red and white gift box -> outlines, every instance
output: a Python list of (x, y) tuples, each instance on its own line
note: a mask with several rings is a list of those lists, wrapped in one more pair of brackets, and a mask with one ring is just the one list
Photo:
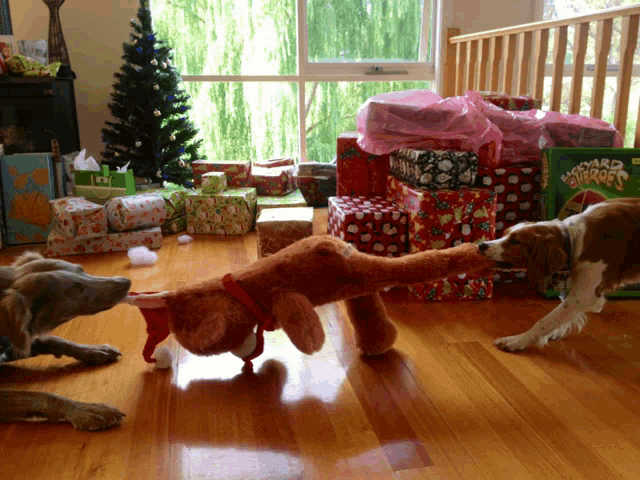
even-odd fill
[(372, 155), (362, 150), (357, 144), (358, 132), (344, 132), (337, 138), (337, 196), (384, 196), (386, 191), (386, 178), (390, 170), (390, 159), (389, 154), (383, 155)]
[(388, 201), (381, 197), (358, 197), (338, 196), (329, 198), (328, 217), (328, 233), (341, 239), (353, 245), (360, 251), (380, 256), (399, 257), (407, 252), (407, 215)]
[(258, 195), (273, 196), (279, 196), (288, 194), (297, 188), (294, 175), (295, 171), (295, 166), (286, 166), (282, 167), (273, 167), (269, 168), (259, 167), (254, 168), (252, 172), (252, 185), (256, 190)]
[(150, 249), (157, 249), (161, 247), (163, 238), (160, 226), (152, 228), (126, 232), (109, 233), (105, 236), (100, 237), (79, 239), (66, 237), (54, 230), (49, 233), (47, 241), (47, 246), (44, 253), (46, 257), (73, 255), (95, 253), (102, 253), (120, 251), (127, 251), (131, 248), (137, 246), (145, 246)]
[(542, 101), (540, 99), (536, 99), (530, 96), (522, 95), (513, 96), (505, 93), (493, 92), (479, 92), (482, 97), (487, 101), (506, 110), (517, 111), (524, 111), (534, 109), (540, 109), (542, 105)]
[(252, 166), (250, 161), (230, 162), (219, 162), (204, 160), (198, 160), (191, 163), (194, 177), (194, 182), (195, 186), (199, 187), (202, 181), (201, 177), (204, 173), (211, 172), (222, 172), (226, 174), (227, 180), (227, 185), (232, 188), (243, 188), (251, 186), (251, 180)]
[(99, 237), (107, 235), (107, 219), (104, 206), (89, 201), (82, 197), (66, 197), (49, 201), (49, 204), (54, 224), (54, 228), (57, 232), (66, 237), (80, 239)]
[(119, 232), (129, 231), (137, 229), (161, 226), (166, 220), (166, 212), (165, 201), (158, 193), (146, 193), (114, 198), (109, 200), (105, 206), (109, 227), (113, 230)]

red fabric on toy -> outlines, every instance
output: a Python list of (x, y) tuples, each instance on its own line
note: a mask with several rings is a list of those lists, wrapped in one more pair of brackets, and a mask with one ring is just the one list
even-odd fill
[[(152, 355), (157, 345), (169, 336), (170, 332), (169, 325), (169, 313), (167, 307), (159, 307), (157, 308), (139, 308), (147, 324), (147, 331), (148, 337), (143, 350), (143, 356), (148, 363), (153, 363), (157, 361)], [(135, 296), (141, 293), (130, 292), (129, 296)], [(152, 294), (158, 292), (144, 292), (144, 294)]]

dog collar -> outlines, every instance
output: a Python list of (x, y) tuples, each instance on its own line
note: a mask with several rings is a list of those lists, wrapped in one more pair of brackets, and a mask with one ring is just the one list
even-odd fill
[(264, 331), (275, 331), (275, 323), (272, 316), (266, 313), (259, 305), (255, 303), (242, 287), (235, 281), (229, 272), (222, 279), (222, 283), (225, 289), (251, 312), (254, 314), (258, 322), (258, 328), (256, 334), (256, 346), (251, 354), (241, 359), (246, 363), (242, 370), (253, 371), (253, 367), (252, 360), (256, 358), (263, 353), (264, 347)]
[(567, 255), (567, 262), (566, 264), (567, 270), (570, 270), (572, 265), (572, 247), (570, 234), (567, 226), (562, 222), (560, 222), (560, 229), (562, 234), (563, 240), (563, 246), (564, 250)]

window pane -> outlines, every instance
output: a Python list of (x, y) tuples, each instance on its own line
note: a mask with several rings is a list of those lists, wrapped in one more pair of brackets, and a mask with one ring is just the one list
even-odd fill
[(202, 151), (206, 160), (257, 160), (283, 156), (298, 157), (299, 147), (298, 137), (299, 130), (297, 104), (298, 100), (298, 83), (218, 82), (213, 83), (185, 82), (186, 90), (190, 94), (193, 107), (190, 113), (203, 141)]
[(430, 82), (320, 82), (305, 84), (306, 99), (306, 105), (310, 106), (306, 116), (306, 127), (307, 159), (310, 161), (328, 163), (332, 161), (336, 154), (336, 138), (343, 132), (356, 130), (356, 116), (358, 109), (369, 97), (381, 93), (414, 89), (431, 89)]
[(422, 1), (412, 0), (307, 0), (307, 17), (309, 62), (350, 62), (419, 61), (419, 51), (423, 8)]
[(154, 0), (151, 4), (154, 26), (161, 39), (165, 40), (174, 50), (174, 62), (179, 72), (184, 75), (295, 75), (297, 71), (297, 48), (296, 5), (295, 0)]

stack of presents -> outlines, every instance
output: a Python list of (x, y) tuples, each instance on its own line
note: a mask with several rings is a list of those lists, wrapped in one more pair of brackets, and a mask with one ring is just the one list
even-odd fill
[[(443, 99), (432, 92), (410, 91), (374, 96), (361, 106), (357, 118), (358, 132), (345, 132), (337, 140), (337, 196), (329, 199), (328, 232), (351, 243), (361, 251), (384, 256), (397, 256), (426, 250), (447, 248), (466, 242), (477, 242), (499, 238), (507, 228), (519, 222), (551, 219), (583, 211), (589, 204), (614, 196), (637, 196), (635, 181), (629, 181), (622, 187), (621, 177), (628, 181), (634, 177), (634, 169), (640, 169), (640, 151), (622, 148), (622, 138), (612, 125), (597, 119), (540, 110), (540, 101), (529, 97), (481, 92), (468, 92), (463, 96)], [(492, 298), (494, 283), (526, 283), (525, 272), (500, 271), (491, 276), (464, 275), (408, 288), (413, 297), (422, 300), (467, 300)], [(549, 297), (558, 295), (558, 283), (556, 279), (542, 288)]]

